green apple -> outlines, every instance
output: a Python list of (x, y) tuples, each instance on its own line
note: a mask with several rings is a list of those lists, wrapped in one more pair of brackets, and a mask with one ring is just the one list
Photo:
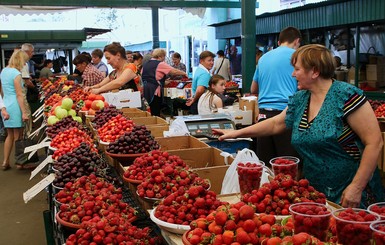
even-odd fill
[(56, 114), (55, 112), (56, 117), (59, 119), (61, 119), (67, 116), (68, 116), (67, 110), (60, 108), (62, 109), (58, 109), (57, 112)]
[(72, 118), (76, 121), (80, 123), (82, 123), (82, 118), (78, 116), (73, 116)]
[(64, 98), (62, 101), (61, 106), (62, 108), (67, 110), (67, 111), (71, 109), (73, 104), (73, 100), (70, 98)]
[(47, 120), (47, 124), (49, 125), (53, 125), (60, 120), (55, 116), (53, 115), (51, 116), (49, 116)]
[(76, 116), (76, 111), (72, 109), (71, 109), (68, 111), (68, 115), (72, 115), (70, 116), (74, 117)]

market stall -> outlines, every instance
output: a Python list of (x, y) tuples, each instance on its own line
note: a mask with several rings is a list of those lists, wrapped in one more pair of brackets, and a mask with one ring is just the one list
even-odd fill
[[(136, 244), (230, 244), (235, 241), (241, 244), (290, 244), (302, 238), (298, 244), (308, 244), (312, 242), (336, 244), (337, 240), (343, 244), (352, 244), (344, 239), (352, 239), (361, 244), (369, 244), (372, 238), (379, 242), (385, 224), (373, 222), (380, 219), (385, 209), (382, 203), (373, 204), (368, 210), (354, 209), (344, 209), (326, 199), (326, 195), (318, 191), (305, 179), (299, 179), (297, 175), (299, 159), (292, 157), (280, 157), (271, 160), (271, 169), (255, 159), (252, 152), (246, 148), (234, 156), (223, 151), (221, 146), (213, 147), (212, 142), (201, 139), (209, 136), (211, 128), (235, 128), (235, 122), (227, 114), (218, 114), (210, 117), (182, 116), (190, 135), (165, 137), (159, 133), (170, 129), (167, 121), (135, 108), (117, 108), (113, 103), (127, 103), (108, 95), (94, 95), (83, 91), (81, 87), (63, 78), (42, 81), (41, 86), (45, 104), (35, 114), (35, 118), (44, 115), (43, 130), (47, 137), (40, 144), (25, 149), (30, 152), (42, 147), (48, 147), (47, 159), (33, 171), (31, 177), (36, 177), (40, 171), (47, 171), (47, 177), (23, 195), (26, 202), (43, 189), (48, 188), (49, 209), (46, 213), (46, 226), (56, 244), (79, 244), (89, 242), (100, 244), (115, 244), (129, 242)], [(371, 101), (377, 116), (382, 119), (384, 103)], [(243, 99), (242, 106), (251, 108), (250, 114), (255, 113), (255, 99)], [(343, 231), (348, 225), (352, 230), (349, 234)]]

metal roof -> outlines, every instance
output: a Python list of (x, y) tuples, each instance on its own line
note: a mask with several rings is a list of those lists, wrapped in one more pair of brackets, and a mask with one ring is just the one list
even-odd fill
[[(353, 26), (360, 25), (365, 25), (376, 22), (385, 22), (385, 0), (331, 0), (328, 1), (306, 5), (302, 7), (288, 9), (273, 13), (266, 13), (256, 17), (256, 35), (261, 35), (265, 34), (278, 33), (287, 26), (294, 26), (300, 29), (311, 29), (344, 26), (349, 25)], [(241, 36), (241, 19), (233, 20), (210, 25), (216, 28), (216, 39), (227, 38), (232, 38)]]

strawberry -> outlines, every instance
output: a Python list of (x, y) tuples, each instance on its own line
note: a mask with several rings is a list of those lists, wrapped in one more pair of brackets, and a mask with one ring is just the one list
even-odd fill
[(236, 242), (239, 242), (241, 244), (246, 244), (250, 243), (251, 239), (246, 231), (240, 231), (236, 233), (236, 238), (235, 236)]
[(224, 243), (227, 244), (231, 244), (234, 240), (234, 232), (232, 231), (226, 230), (223, 234), (222, 236), (223, 240)]
[(253, 218), (255, 212), (254, 208), (248, 205), (246, 205), (242, 206), (239, 210), (239, 214), (241, 219), (244, 220)]
[(228, 214), (226, 212), (222, 211), (217, 211), (219, 212), (216, 212), (215, 216), (215, 220), (216, 224), (220, 225), (221, 226), (225, 225), (225, 224), (228, 219)]
[(243, 226), (242, 226), (245, 231), (249, 233), (254, 231), (256, 227), (256, 223), (251, 219), (248, 219), (244, 221)]

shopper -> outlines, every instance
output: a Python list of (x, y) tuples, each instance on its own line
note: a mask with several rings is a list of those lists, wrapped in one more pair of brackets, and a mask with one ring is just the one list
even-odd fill
[(106, 64), (102, 61), (103, 55), (103, 51), (100, 49), (94, 49), (91, 54), (92, 60), (92, 64), (100, 71), (104, 74), (104, 77), (108, 76), (108, 68)]
[(125, 51), (128, 64), (129, 63), (133, 63), (133, 52), (131, 50), (127, 50), (128, 51)]
[(174, 68), (164, 62), (166, 55), (166, 50), (158, 48), (152, 51), (152, 58), (144, 64), (142, 69), (143, 91), (144, 97), (150, 105), (151, 115), (160, 116), (160, 114), (163, 98), (163, 89), (165, 84), (165, 80), (167, 75), (173, 75), (188, 76), (185, 72)]
[(225, 86), (226, 80), (220, 75), (213, 75), (210, 80), (209, 82), (208, 89), (205, 93), (200, 96), (198, 103), (198, 114), (201, 115), (210, 114), (218, 112), (218, 109), (223, 107), (223, 103), (221, 98), (218, 95), (223, 93), (225, 90)]
[(117, 42), (112, 42), (114, 43), (104, 46), (104, 54), (108, 64), (112, 66), (114, 69), (103, 81), (98, 84), (89, 87), (85, 87), (85, 91), (91, 90), (90, 91), (95, 94), (98, 94), (121, 88), (128, 82), (133, 79), (137, 76), (132, 70), (127, 67), (128, 64), (126, 56), (124, 47), (123, 47)]
[[(172, 67), (179, 70), (186, 72), (186, 66), (185, 64), (181, 62), (181, 56), (178, 52), (174, 52), (172, 55)], [(173, 80), (180, 80), (184, 77), (182, 76), (170, 76), (170, 79)]]
[[(279, 47), (263, 55), (259, 60), (256, 68), (251, 87), (251, 94), (258, 94), (258, 99), (259, 113), (258, 122), (262, 121), (279, 114), (284, 110), (287, 105), (289, 96), (293, 95), (297, 90), (297, 82), (292, 76), (293, 68), (290, 62), (291, 56), (300, 45), (301, 34), (299, 30), (293, 27), (287, 27), (279, 33)], [(271, 158), (288, 155), (295, 156), (299, 156), (290, 144), (291, 135), (291, 131), (286, 131), (279, 135), (256, 138), (256, 153), (259, 158), (267, 164)]]
[(214, 75), (215, 74), (221, 75), (226, 81), (230, 81), (232, 78), (230, 68), (230, 63), (228, 59), (224, 56), (224, 52), (223, 50), (219, 50), (217, 53), (218, 57), (215, 62), (214, 65), (213, 69), (211, 73)]
[(1, 110), (0, 119), (0, 142), (4, 142), (6, 138), (6, 130), (4, 126), (3, 120), (7, 120), (9, 119), (9, 115), (3, 102), (2, 96), (0, 93), (0, 112)]
[[(3, 69), (0, 75), (0, 77), (3, 95), (3, 99), (2, 114), (4, 126), (7, 130), (7, 137), (4, 144), (4, 152), (2, 169), (7, 171), (10, 167), (10, 155), (15, 141), (21, 138), (23, 134), (23, 122), (27, 122), (29, 118), (29, 115), (24, 102), (24, 97), (22, 89), (22, 81), (21, 72), (29, 57), (26, 52), (19, 50), (12, 54), (8, 66)], [(5, 107), (7, 111), (4, 111), (3, 107)]]
[(92, 65), (90, 60), (89, 57), (83, 54), (80, 54), (75, 57), (72, 63), (77, 67), (75, 68), (81, 72), (82, 82), (83, 86), (92, 86), (97, 84), (101, 82), (104, 78), (104, 74), (94, 66)]
[(328, 200), (339, 203), (344, 207), (365, 207), (374, 202), (383, 201), (383, 189), (377, 166), (377, 159), (382, 147), (383, 142), (377, 120), (371, 107), (362, 90), (344, 82), (333, 80), (335, 65), (331, 52), (322, 45), (313, 44), (301, 47), (292, 55), (291, 62), (294, 67), (293, 75), (298, 81), (298, 91), (289, 100), (288, 107), (278, 115), (256, 124), (236, 131), (214, 130), (215, 133), (224, 134), (218, 140), (241, 137), (265, 136), (280, 133), (291, 128), (293, 133), (291, 142), (302, 157), (304, 165), (303, 174), (316, 189), (326, 194)]
[(186, 105), (191, 107), (190, 108), (190, 113), (195, 115), (198, 114), (198, 102), (201, 95), (205, 92), (208, 87), (210, 78), (211, 78), (210, 70), (211, 70), (214, 64), (214, 60), (215, 54), (209, 51), (203, 51), (199, 56), (200, 63), (194, 74), (192, 84), (192, 98), (187, 100)]
[(233, 44), (230, 48), (230, 52), (229, 56), (230, 62), (231, 74), (236, 75), (241, 74), (242, 72), (242, 66), (241, 61), (242, 63), (242, 58), (241, 54), (238, 53), (238, 48), (234, 45)]
[(43, 66), (45, 66), (41, 69), (40, 73), (39, 78), (48, 78), (53, 76), (53, 73), (51, 69), (52, 69), (53, 65), (53, 61), (50, 59), (46, 59)]

